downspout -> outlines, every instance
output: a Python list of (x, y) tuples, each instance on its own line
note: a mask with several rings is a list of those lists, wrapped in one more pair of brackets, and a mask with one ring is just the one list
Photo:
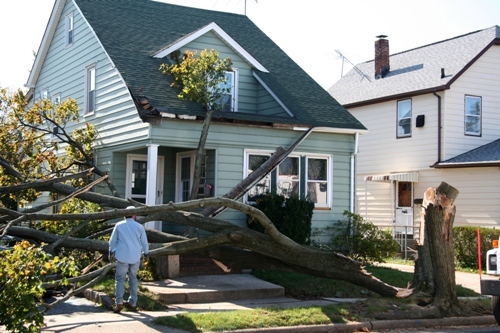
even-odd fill
[(433, 91), (433, 95), (435, 95), (438, 99), (438, 135), (437, 152), (438, 156), (437, 157), (437, 162), (434, 164), (440, 163), (441, 161), (441, 111), (441, 95), (440, 97), (437, 93), (436, 95), (436, 91)]
[(359, 132), (355, 132), (355, 145), (353, 153), (351, 155), (351, 185), (350, 212), (354, 214), (354, 210), (355, 190), (355, 185), (354, 187), (355, 181), (355, 158), (358, 153), (359, 136)]

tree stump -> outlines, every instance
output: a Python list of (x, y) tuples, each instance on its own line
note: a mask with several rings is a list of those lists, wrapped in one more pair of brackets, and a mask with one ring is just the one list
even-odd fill
[(426, 189), (422, 206), (422, 220), (419, 243), (417, 244), (418, 258), (415, 262), (415, 272), (412, 284), (414, 291), (414, 298), (417, 304), (423, 306), (431, 304), (438, 308), (442, 315), (453, 313), (459, 308), (458, 299), (456, 295), (455, 269), (454, 260), (453, 225), (456, 209), (453, 203), (459, 193), (457, 189), (442, 181), (439, 187)]

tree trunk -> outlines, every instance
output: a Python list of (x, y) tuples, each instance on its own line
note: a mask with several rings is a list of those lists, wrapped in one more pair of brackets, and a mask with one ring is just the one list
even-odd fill
[(415, 273), (413, 283), (415, 301), (420, 305), (434, 305), (444, 315), (455, 313), (459, 307), (456, 292), (453, 235), (452, 230), (456, 209), (453, 203), (458, 195), (458, 190), (443, 181), (438, 188), (429, 188), (425, 193), (422, 212), (421, 238), (417, 246), (418, 252), (418, 258), (415, 263)]

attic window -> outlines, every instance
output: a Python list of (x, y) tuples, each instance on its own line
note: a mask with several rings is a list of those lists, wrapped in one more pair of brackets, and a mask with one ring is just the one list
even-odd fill
[(65, 21), (65, 46), (67, 47), (72, 45), (74, 40), (74, 24), (73, 13), (71, 12), (66, 16)]
[(226, 83), (221, 83), (219, 87), (228, 89), (228, 93), (221, 95), (221, 99), (224, 105), (222, 111), (231, 112), (231, 111), (236, 112), (238, 104), (237, 101), (237, 94), (238, 70), (236, 69), (232, 72), (226, 72)]

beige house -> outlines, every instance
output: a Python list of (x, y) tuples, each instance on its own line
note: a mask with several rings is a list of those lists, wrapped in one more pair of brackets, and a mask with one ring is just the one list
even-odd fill
[(375, 60), (359, 64), (330, 88), (328, 92), (368, 128), (369, 134), (360, 135), (356, 174), (357, 213), (376, 224), (396, 226), (396, 232), (412, 235), (418, 232), (423, 194), (430, 187), (436, 187), (443, 181), (457, 188), (460, 192), (456, 202), (457, 211), (454, 226), (500, 227), (500, 26), (488, 28), (395, 54), (390, 55), (387, 36), (378, 36), (375, 45)]

